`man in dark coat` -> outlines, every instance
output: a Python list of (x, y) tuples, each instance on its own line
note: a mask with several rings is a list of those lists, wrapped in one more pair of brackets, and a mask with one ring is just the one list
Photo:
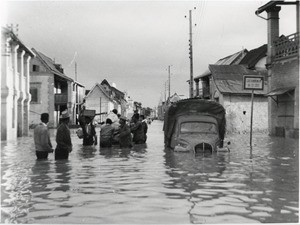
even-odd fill
[(101, 126), (100, 135), (100, 147), (111, 147), (112, 145), (112, 143), (114, 132), (115, 129), (112, 127), (112, 123), (111, 119), (107, 118), (106, 120), (106, 124)]
[(134, 114), (133, 118), (132, 119), (132, 123), (130, 128), (133, 135), (133, 142), (136, 144), (140, 144), (145, 143), (145, 136), (142, 124), (139, 120), (139, 114)]
[(83, 133), (83, 145), (86, 146), (95, 144), (96, 146), (97, 142), (97, 138), (94, 124), (93, 117), (85, 117), (85, 124), (82, 128), (84, 132)]
[(67, 111), (68, 110), (64, 111), (63, 111), (60, 117), (60, 123), (57, 129), (56, 139), (57, 145), (55, 151), (55, 159), (68, 159), (69, 154), (72, 150), (72, 145), (70, 131), (68, 124), (69, 122), (69, 115)]
[(147, 134), (148, 128), (147, 121), (144, 116), (145, 115), (140, 115), (139, 119), (142, 125), (143, 130), (144, 134), (144, 143), (146, 143), (147, 138)]
[(131, 132), (129, 127), (126, 123), (127, 120), (126, 117), (121, 116), (119, 119), (120, 126), (119, 137), (119, 143), (121, 148), (131, 148), (132, 146), (132, 141)]

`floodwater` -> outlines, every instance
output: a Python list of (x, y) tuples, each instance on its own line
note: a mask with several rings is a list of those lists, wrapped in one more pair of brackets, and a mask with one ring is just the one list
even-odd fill
[[(269, 137), (267, 134), (254, 134), (252, 152), (249, 147), (249, 134), (230, 135), (225, 138), (231, 142), (230, 152), (215, 153), (208, 156), (197, 156), (187, 153), (179, 153), (164, 149), (162, 126), (162, 121), (154, 121), (149, 127), (147, 145), (135, 145), (132, 149), (120, 149), (116, 148), (100, 150), (98, 146), (83, 148), (73, 129), (72, 133), (73, 151), (70, 155), (69, 160), (55, 161), (53, 153), (49, 155), (49, 159), (45, 161), (36, 161), (32, 136), (19, 138), (17, 143), (1, 142), (1, 223), (72, 224), (155, 224), (159, 223), (169, 224), (208, 223), (220, 224), (231, 223), (295, 223), (299, 221), (299, 185), (298, 140)], [(55, 147), (55, 130), (50, 138)]]

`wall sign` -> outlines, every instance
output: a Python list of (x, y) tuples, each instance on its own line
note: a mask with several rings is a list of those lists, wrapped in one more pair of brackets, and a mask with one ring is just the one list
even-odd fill
[(263, 90), (264, 88), (264, 78), (263, 76), (249, 75), (244, 75), (243, 80), (243, 86), (244, 90)]

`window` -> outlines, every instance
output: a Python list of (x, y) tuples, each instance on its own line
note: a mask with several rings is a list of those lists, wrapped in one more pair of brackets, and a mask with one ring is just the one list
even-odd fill
[(200, 122), (185, 122), (181, 124), (180, 131), (182, 133), (210, 133), (215, 134), (217, 133), (217, 129), (216, 125), (212, 123)]
[(37, 65), (33, 65), (32, 71), (33, 70), (35, 72), (39, 72), (39, 66)]
[(31, 83), (30, 86), (31, 102), (32, 104), (36, 104), (40, 103), (40, 94), (41, 84), (39, 83)]
[(36, 88), (30, 88), (31, 99), (31, 103), (38, 103), (38, 89)]

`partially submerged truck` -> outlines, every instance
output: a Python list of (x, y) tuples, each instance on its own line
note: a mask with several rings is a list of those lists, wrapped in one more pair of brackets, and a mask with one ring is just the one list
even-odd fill
[(181, 100), (175, 103), (173, 103), (165, 113), (164, 124), (164, 134), (165, 146), (174, 150), (174, 151), (187, 152), (192, 152), (196, 154), (203, 153), (211, 153), (223, 149), (223, 144), (226, 127), (225, 110), (223, 106), (216, 102), (208, 100), (194, 98), (190, 99)]

